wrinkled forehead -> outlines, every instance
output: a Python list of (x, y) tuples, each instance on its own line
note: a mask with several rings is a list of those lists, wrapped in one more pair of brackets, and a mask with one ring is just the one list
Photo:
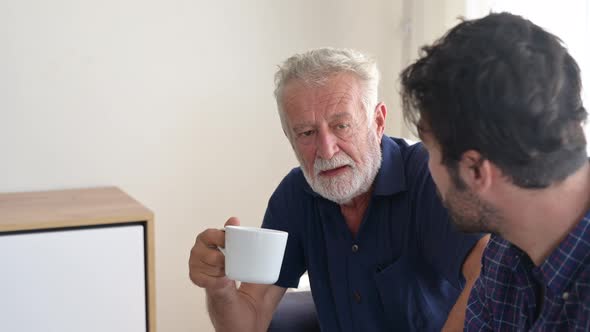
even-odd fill
[(292, 79), (285, 84), (282, 93), (282, 105), (285, 110), (299, 110), (320, 107), (333, 106), (337, 104), (349, 104), (362, 106), (362, 87), (358, 78), (352, 74), (346, 73), (334, 74), (320, 80), (307, 80), (298, 78)]

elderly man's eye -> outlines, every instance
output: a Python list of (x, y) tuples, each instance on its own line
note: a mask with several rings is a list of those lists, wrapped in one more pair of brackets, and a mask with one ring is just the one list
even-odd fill
[(308, 137), (314, 134), (315, 131), (313, 130), (307, 130), (309, 131), (305, 131), (298, 134), (298, 136), (303, 137)]

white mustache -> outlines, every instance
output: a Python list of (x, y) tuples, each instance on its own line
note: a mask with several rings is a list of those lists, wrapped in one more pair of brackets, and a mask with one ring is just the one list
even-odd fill
[(334, 155), (333, 158), (327, 160), (325, 159), (317, 158), (314, 162), (314, 172), (316, 175), (323, 171), (329, 170), (345, 166), (349, 166), (354, 169), (356, 165), (354, 161), (348, 155), (344, 153), (339, 153), (341, 154)]

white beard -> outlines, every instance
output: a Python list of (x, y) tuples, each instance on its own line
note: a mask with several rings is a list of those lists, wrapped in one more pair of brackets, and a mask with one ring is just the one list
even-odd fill
[[(381, 165), (382, 157), (382, 152), (377, 137), (369, 133), (367, 146), (368, 150), (363, 161), (365, 165), (363, 168), (358, 167), (352, 158), (344, 152), (340, 152), (333, 156), (333, 158), (328, 160), (317, 158), (314, 162), (314, 177), (311, 178), (305, 167), (302, 158), (296, 153), (298, 159), (305, 178), (312, 189), (317, 193), (323, 197), (338, 204), (345, 204), (350, 202), (354, 198), (369, 191), (373, 183)], [(347, 166), (345, 172), (336, 176), (326, 177), (319, 174), (322, 171), (338, 168), (343, 166)]]

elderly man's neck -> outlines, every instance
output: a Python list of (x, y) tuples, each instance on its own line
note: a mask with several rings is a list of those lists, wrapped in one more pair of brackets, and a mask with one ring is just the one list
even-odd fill
[(343, 216), (349, 229), (355, 238), (357, 234), (367, 209), (368, 208), (372, 193), (372, 189), (369, 191), (354, 198), (350, 201), (344, 204), (340, 204), (340, 209)]

